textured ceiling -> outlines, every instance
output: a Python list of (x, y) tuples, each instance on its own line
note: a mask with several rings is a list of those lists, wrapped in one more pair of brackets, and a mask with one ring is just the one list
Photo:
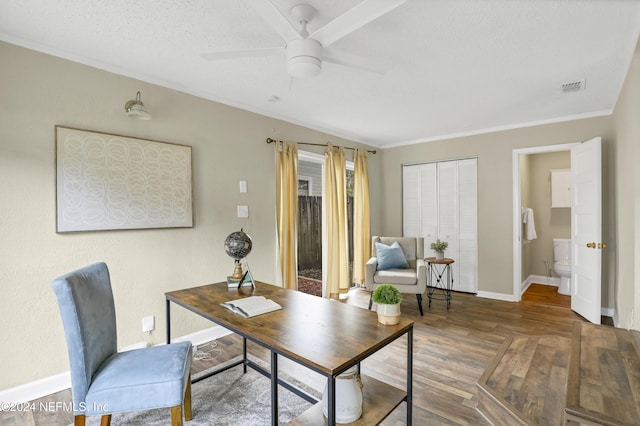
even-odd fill
[[(427, 141), (447, 137), (611, 113), (621, 88), (640, 32), (640, 1), (626, 0), (410, 0), (334, 42), (330, 47), (341, 52), (386, 62), (392, 67), (383, 75), (324, 61), (320, 75), (308, 80), (288, 78), (285, 55), (210, 60), (203, 59), (205, 53), (276, 47), (284, 47), (287, 43), (264, 14), (272, 5), (266, 0), (1, 0), (0, 5), (0, 39), (12, 43), (305, 126), (380, 147)], [(310, 33), (360, 4), (361, 0), (306, 0), (318, 11), (308, 27)], [(272, 0), (273, 5), (295, 25), (289, 10), (302, 0)], [(563, 94), (561, 84), (584, 79), (586, 90)], [(145, 105), (153, 114), (153, 104)]]

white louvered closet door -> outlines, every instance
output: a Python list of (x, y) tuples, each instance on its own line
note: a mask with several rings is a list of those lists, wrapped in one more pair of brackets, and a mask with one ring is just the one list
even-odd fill
[[(437, 238), (448, 243), (448, 246), (445, 252), (445, 257), (452, 258), (457, 262), (458, 258), (458, 240), (457, 236), (458, 232), (458, 188), (457, 161), (437, 162), (438, 170), (438, 233)], [(457, 270), (459, 266), (454, 263), (452, 267), (454, 272), (454, 289), (458, 290), (457, 286), (458, 276)], [(426, 253), (436, 255), (430, 248)]]
[(408, 236), (425, 237), (425, 246), (424, 253), (427, 258), (430, 252), (428, 240), (434, 240), (437, 238), (438, 228), (437, 207), (438, 203), (437, 198), (437, 163), (403, 166), (403, 188), (408, 188), (403, 193), (403, 235)]
[(477, 159), (466, 159), (413, 165), (403, 166), (403, 228), (405, 236), (425, 237), (425, 257), (435, 256), (429, 245), (438, 238), (449, 243), (445, 256), (453, 258), (454, 290), (475, 293), (477, 290)]
[(477, 248), (478, 242), (478, 232), (477, 225), (478, 221), (477, 206), (477, 159), (458, 160), (458, 243), (456, 263), (456, 276), (458, 283), (454, 286), (455, 290), (476, 293), (478, 289), (478, 252)]

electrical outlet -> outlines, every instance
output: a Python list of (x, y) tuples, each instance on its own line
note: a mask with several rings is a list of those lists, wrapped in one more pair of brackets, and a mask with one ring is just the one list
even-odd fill
[(149, 317), (144, 317), (142, 320), (142, 331), (145, 332), (151, 332), (155, 327), (155, 323), (154, 316), (147, 316)]
[(237, 208), (237, 217), (240, 218), (248, 218), (249, 216), (249, 207), (245, 205), (238, 205)]

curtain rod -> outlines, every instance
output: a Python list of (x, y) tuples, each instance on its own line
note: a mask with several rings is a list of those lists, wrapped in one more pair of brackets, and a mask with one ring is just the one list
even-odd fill
[[(308, 145), (319, 146), (326, 147), (330, 144), (329, 143), (325, 144), (313, 143), (300, 142), (296, 142), (297, 144)], [(265, 143), (269, 144), (277, 142), (284, 142), (282, 141), (278, 141), (271, 138), (267, 138)], [(367, 150), (367, 152), (374, 154), (376, 154), (376, 150)], [(347, 147), (343, 147), (346, 149), (354, 150), (357, 148)]]

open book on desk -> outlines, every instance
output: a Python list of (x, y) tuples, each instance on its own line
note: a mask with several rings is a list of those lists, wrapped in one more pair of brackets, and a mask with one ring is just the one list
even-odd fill
[(268, 299), (263, 296), (251, 296), (234, 300), (227, 302), (221, 303), (221, 305), (237, 314), (247, 318), (282, 309), (280, 305), (272, 300)]

